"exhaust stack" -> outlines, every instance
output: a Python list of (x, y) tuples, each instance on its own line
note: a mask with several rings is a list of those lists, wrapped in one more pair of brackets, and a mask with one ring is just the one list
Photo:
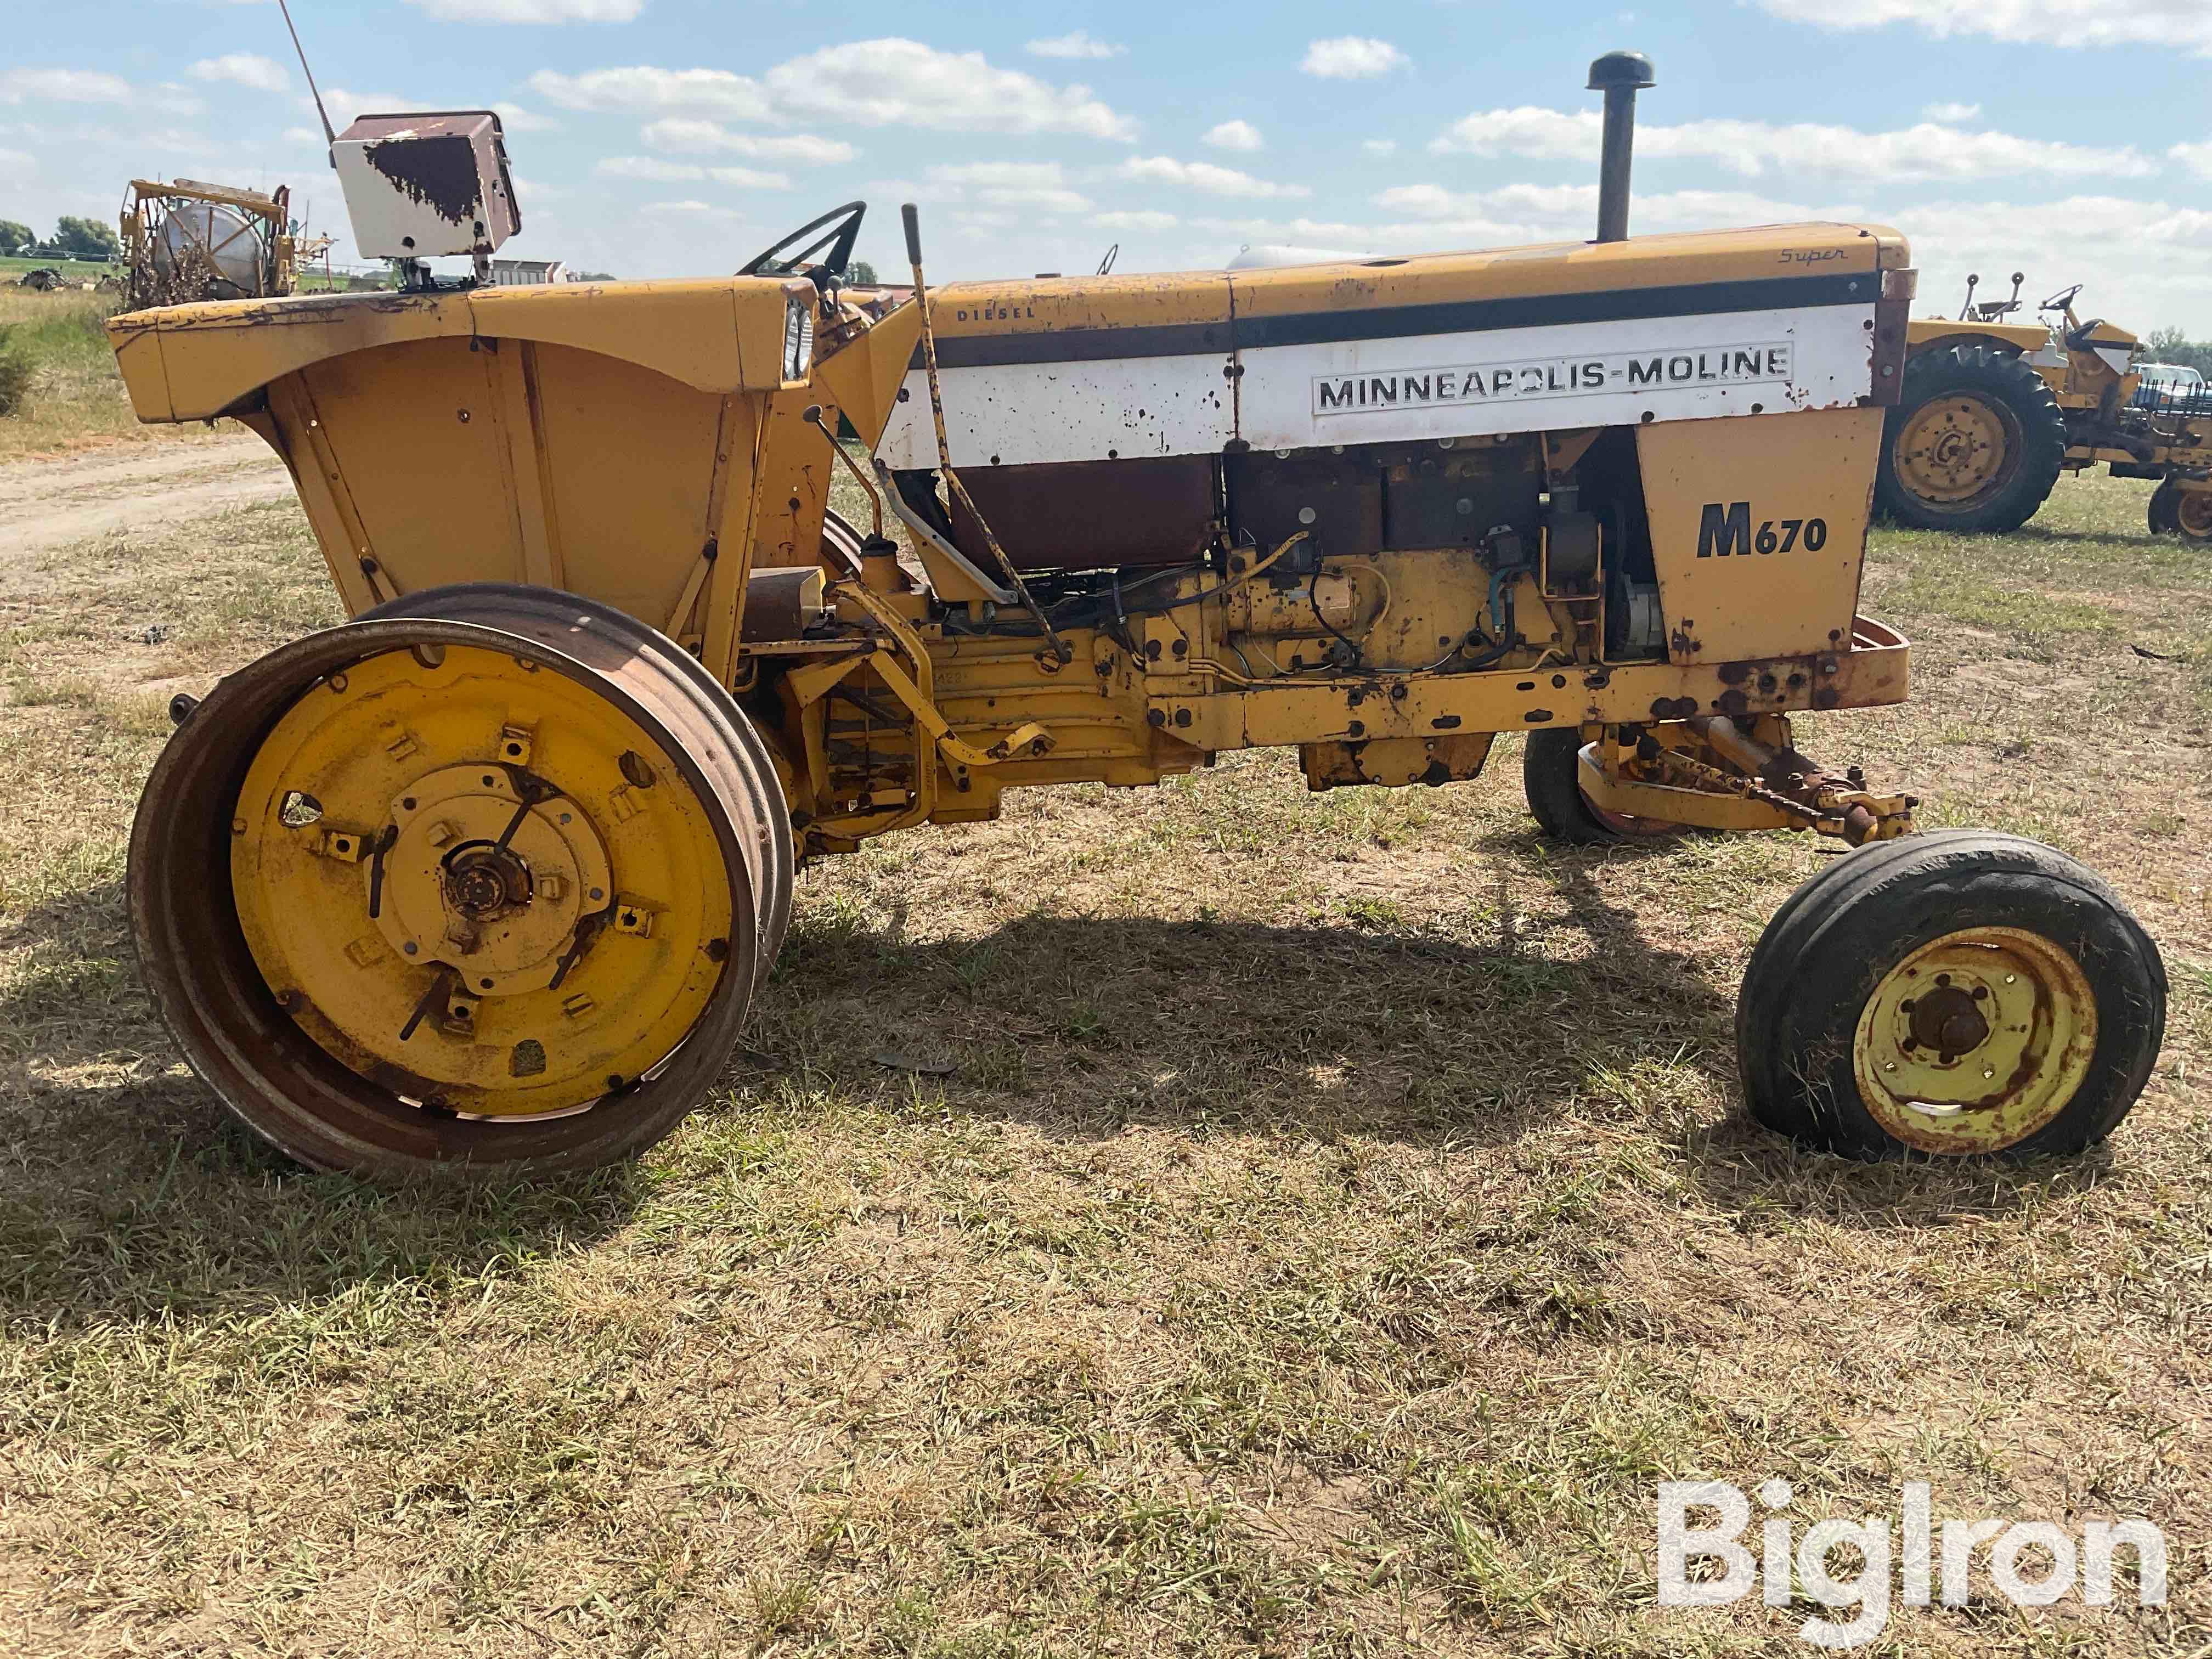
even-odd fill
[(1640, 53), (1618, 51), (1597, 58), (1590, 67), (1588, 88), (1605, 94), (1601, 161), (1599, 219), (1595, 240), (1600, 243), (1626, 240), (1634, 131), (1634, 107), (1638, 92), (1656, 82), (1650, 59)]

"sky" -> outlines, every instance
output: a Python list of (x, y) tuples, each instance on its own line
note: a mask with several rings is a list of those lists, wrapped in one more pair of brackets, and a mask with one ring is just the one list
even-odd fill
[[(1632, 233), (1834, 217), (1897, 226), (1914, 241), (1923, 314), (1954, 313), (1970, 270), (2000, 293), (2024, 270), (2029, 301), (2082, 282), (2081, 314), (2212, 340), (2212, 6), (2204, 0), (2139, 0), (2098, 9), (2071, 0), (1695, 0), (1589, 7), (1413, 0), (1392, 7), (1127, 0), (1115, 6), (772, 5), (698, 0), (295, 0), (293, 13), (335, 125), (366, 111), (494, 106), (503, 113), (525, 226), (504, 252), (631, 277), (726, 273), (800, 222), (853, 198), (872, 204), (859, 252), (888, 278), (904, 270), (896, 206), (920, 203), (931, 280), (1092, 270), (1116, 243), (1119, 271), (1220, 268), (1248, 244), (1400, 254), (1588, 237), (1595, 221), (1598, 95), (1583, 89), (1591, 58), (1620, 47), (1650, 55), (1658, 82), (1640, 101)], [(0, 216), (47, 231), (61, 213), (112, 218), (134, 173), (293, 188), (295, 207), (352, 253), (316, 115), (274, 0), (114, 0), (21, 8), (0, 46)]]

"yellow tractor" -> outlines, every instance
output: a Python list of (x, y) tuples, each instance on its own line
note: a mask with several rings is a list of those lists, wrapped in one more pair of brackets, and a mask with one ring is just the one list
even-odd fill
[(2148, 512), (2151, 530), (2212, 541), (2212, 410), (2200, 398), (2140, 397), (2139, 338), (2100, 318), (2083, 322), (2075, 314), (2078, 284), (2041, 302), (2042, 324), (2006, 321), (2021, 310), (2024, 273), (2014, 273), (2008, 301), (1975, 301), (1978, 276), (1971, 276), (1959, 319), (1930, 318), (1910, 323), (1903, 392), (1887, 420), (1876, 485), (1877, 506), (1890, 520), (1913, 528), (2002, 533), (2016, 529), (2039, 511), (2060, 475), (2106, 464), (2114, 476), (2161, 480)]
[[(1261, 270), (925, 284), (916, 216), (906, 209), (910, 296), (846, 292), (863, 204), (827, 214), (724, 278), (501, 289), (414, 276), (405, 293), (190, 305), (114, 319), (114, 349), (143, 419), (238, 418), (283, 456), (352, 621), (281, 647), (190, 699), (143, 793), (128, 884), (141, 969), (186, 1059), (245, 1121), (307, 1164), (392, 1180), (453, 1165), (506, 1176), (605, 1163), (654, 1142), (720, 1077), (789, 921), (795, 866), (914, 825), (989, 820), (1017, 787), (1154, 784), (1244, 747), (1296, 748), (1310, 788), (1443, 785), (1478, 776), (1499, 732), (1523, 733), (1528, 805), (1553, 836), (1592, 846), (1675, 829), (1809, 831), (1850, 846), (1774, 917), (1748, 967), (1737, 1023), (1745, 1101), (1761, 1121), (1808, 1145), (1860, 1155), (2074, 1153), (2110, 1133), (2142, 1089), (2161, 1042), (2166, 978), (2156, 949), (2107, 885), (2057, 852), (2004, 834), (1914, 832), (1913, 798), (1800, 753), (1793, 714), (1896, 703), (1907, 695), (1907, 641), (1855, 610), (1883, 423), (1903, 380), (1913, 276), (1905, 240), (1881, 226), (1829, 223), (1626, 240), (1632, 104), (1649, 64), (1617, 53), (1593, 66), (1607, 108), (1599, 238), (1588, 243)], [(356, 224), (392, 219), (394, 258), (485, 252), (505, 161), (479, 133), (474, 180), (386, 125), (347, 186)], [(439, 200), (354, 204), (356, 185), (436, 176)], [(873, 501), (854, 524), (828, 507), (842, 470)]]

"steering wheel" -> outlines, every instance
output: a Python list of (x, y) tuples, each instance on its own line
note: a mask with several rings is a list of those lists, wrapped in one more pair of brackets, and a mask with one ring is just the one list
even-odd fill
[(2063, 310), (2069, 307), (2081, 291), (2084, 284), (2078, 283), (2041, 302), (2039, 310)]
[(866, 205), (864, 201), (854, 201), (836, 208), (776, 241), (739, 268), (738, 276), (787, 276), (801, 270), (813, 257), (828, 248), (828, 254), (814, 268), (841, 279), (849, 265)]

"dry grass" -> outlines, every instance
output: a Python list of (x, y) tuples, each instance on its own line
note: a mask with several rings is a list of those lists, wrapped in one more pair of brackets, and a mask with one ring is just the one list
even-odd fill
[(28, 362), (32, 371), (28, 392), (16, 412), (0, 416), (0, 461), (138, 441), (190, 441), (206, 434), (204, 426), (140, 426), (131, 406), (104, 331), (104, 322), (118, 304), (113, 295), (68, 289), (43, 292), (24, 289), (0, 277), (0, 350)]
[[(6, 575), (0, 936), (0, 1642), (14, 1653), (1158, 1653), (1784, 1654), (1808, 1608), (1668, 1613), (1652, 1606), (1652, 1485), (1670, 1475), (1792, 1481), (1795, 1518), (1890, 1512), (1901, 1480), (1931, 1480), (1938, 1514), (2154, 1518), (2174, 1548), (2172, 1605), (2137, 1615), (1970, 1608), (1899, 1617), (1886, 1652), (2198, 1655), (2212, 1639), (2212, 1435), (2208, 1435), (2212, 914), (2204, 851), (2212, 569), (2140, 534), (2141, 488), (2069, 483), (2037, 530), (1999, 543), (1883, 535), (1868, 599), (1918, 640), (1918, 700), (1906, 709), (1812, 721), (1808, 746), (1924, 790), (1932, 822), (1990, 822), (2057, 841), (2112, 874), (2168, 951), (2175, 1018), (2151, 1092), (2110, 1148), (2084, 1162), (2008, 1170), (1854, 1165), (1796, 1154), (1736, 1116), (1729, 1020), (1736, 975), (1766, 915), (1821, 854), (1785, 836), (1568, 853), (1531, 835), (1510, 744), (1474, 786), (1308, 796), (1285, 757), (1247, 755), (1158, 792), (1026, 793), (1000, 824), (914, 833), (805, 874), (795, 931), (750, 1041), (764, 1054), (640, 1165), (540, 1188), (397, 1197), (295, 1172), (236, 1129), (175, 1062), (130, 969), (118, 886), (130, 804), (161, 737), (163, 696), (334, 613), (295, 510), (258, 508), (185, 538), (115, 539)], [(881, 1048), (952, 1060), (946, 1080), (878, 1071)]]

